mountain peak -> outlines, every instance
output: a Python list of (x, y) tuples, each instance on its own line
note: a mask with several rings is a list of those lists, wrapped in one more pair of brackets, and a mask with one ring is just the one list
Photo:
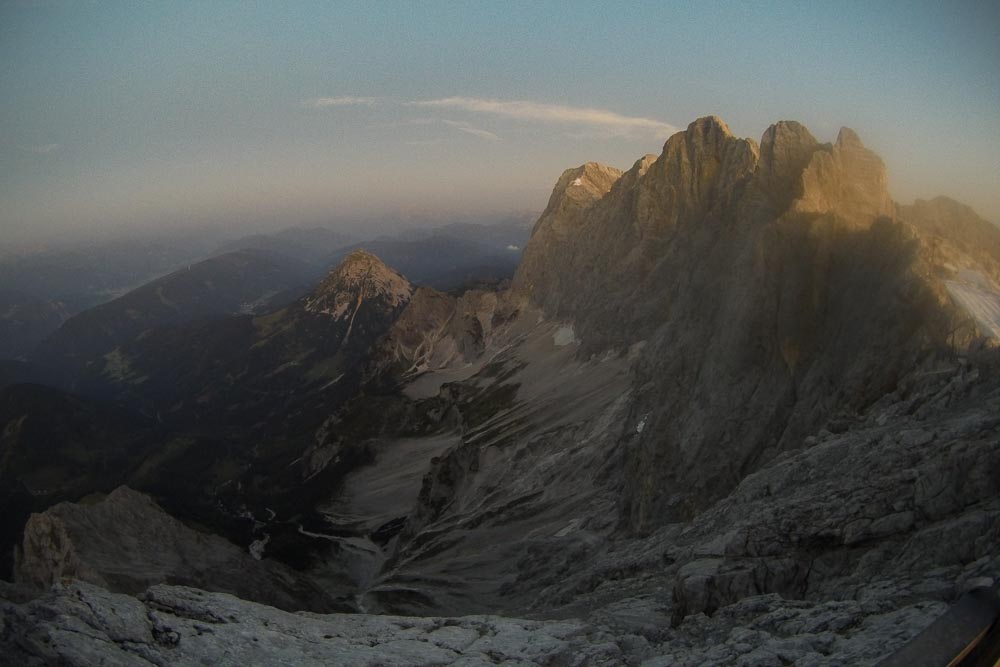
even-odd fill
[(567, 188), (583, 188), (587, 191), (595, 193), (601, 196), (607, 192), (612, 184), (621, 176), (622, 172), (618, 169), (595, 162), (588, 162), (574, 169), (567, 170), (564, 175), (569, 181)]
[[(547, 206), (536, 224), (535, 232), (544, 220), (554, 219), (566, 221), (588, 208), (607, 193), (615, 182), (623, 175), (621, 170), (594, 162), (588, 162), (580, 166), (565, 170), (559, 179), (551, 195)], [(568, 231), (569, 227), (560, 224), (561, 231)]]
[(859, 136), (851, 129), (846, 127), (842, 127), (839, 132), (835, 145), (842, 148), (847, 147), (852, 147), (864, 149), (865, 147)]
[(759, 166), (756, 176), (757, 183), (760, 188), (779, 209), (785, 207), (794, 199), (802, 195), (801, 175), (810, 162), (815, 151), (821, 146), (805, 126), (795, 121), (779, 121), (768, 128), (761, 137)]
[(374, 254), (362, 248), (358, 248), (347, 254), (338, 266), (333, 271), (338, 271), (349, 265), (363, 265), (367, 267), (381, 267), (388, 268), (381, 259)]
[(801, 193), (793, 205), (798, 213), (833, 213), (853, 224), (865, 225), (880, 217), (895, 217), (895, 206), (888, 193), (887, 175), (884, 164), (878, 155), (866, 148), (856, 133), (848, 128), (842, 128), (835, 143), (814, 152), (806, 169), (802, 172)]
[(731, 137), (733, 135), (728, 125), (717, 115), (709, 115), (697, 119), (688, 125), (687, 133), (692, 136), (706, 136), (714, 133), (718, 133), (723, 137)]
[(365, 300), (380, 300), (389, 308), (397, 308), (408, 303), (414, 288), (407, 279), (384, 263), (375, 255), (363, 249), (357, 249), (348, 254), (305, 301), (305, 308), (308, 312), (329, 314), (336, 319), (347, 317)]

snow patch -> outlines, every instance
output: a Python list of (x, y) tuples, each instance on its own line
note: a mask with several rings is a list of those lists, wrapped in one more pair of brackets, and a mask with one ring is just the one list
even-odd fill
[(270, 540), (271, 539), (269, 534), (265, 533), (263, 538), (255, 540), (249, 545), (249, 554), (256, 560), (260, 560), (263, 558), (266, 547)]
[(572, 325), (565, 325), (558, 328), (553, 335), (553, 342), (556, 347), (561, 347), (579, 342), (575, 335), (574, 329)]
[(977, 272), (966, 269), (960, 271), (956, 280), (945, 281), (945, 285), (953, 299), (960, 306), (975, 320), (984, 333), (996, 339), (1000, 339), (1000, 292), (991, 281)]
[(576, 518), (569, 521), (567, 525), (563, 528), (557, 532), (553, 535), (558, 538), (564, 537), (569, 534), (577, 530), (580, 523), (580, 519)]
[(582, 178), (577, 177), (571, 184), (571, 186), (582, 186), (583, 184)]
[(336, 377), (322, 387), (321, 387), (320, 391), (324, 390), (335, 384), (345, 376), (343, 372)]
[(647, 422), (648, 414), (644, 415), (636, 427), (636, 433), (640, 435), (643, 431)]

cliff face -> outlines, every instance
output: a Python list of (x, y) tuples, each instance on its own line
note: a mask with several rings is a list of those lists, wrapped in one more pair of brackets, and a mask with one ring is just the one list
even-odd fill
[[(574, 321), (585, 354), (641, 343), (645, 346), (636, 365), (634, 421), (645, 420), (644, 432), (629, 438), (628, 483), (622, 518), (639, 531), (689, 516), (729, 491), (746, 474), (841, 413), (855, 413), (893, 389), (906, 372), (959, 353), (983, 330), (951, 302), (924, 249), (921, 231), (896, 219), (883, 164), (850, 129), (843, 129), (834, 144), (820, 144), (800, 123), (780, 122), (765, 131), (760, 144), (734, 137), (722, 120), (712, 117), (700, 119), (667, 141), (658, 159), (644, 158), (612, 183), (588, 175), (612, 173), (590, 165), (563, 174), (529, 244), (514, 283), (550, 315)], [(592, 186), (584, 197), (574, 195), (571, 175)]]
[[(991, 287), (989, 258), (968, 252), (976, 234), (1000, 239), (991, 225), (910, 224), (888, 199), (884, 164), (847, 128), (833, 144), (821, 144), (798, 122), (779, 122), (765, 132), (760, 144), (734, 137), (718, 118), (705, 118), (668, 140), (660, 157), (646, 156), (624, 173), (590, 163), (562, 174), (528, 244), (511, 293), (484, 298), (418, 293), (385, 341), (406, 372), (405, 391), (441, 401), (457, 414), (463, 441), (433, 460), (417, 502), (367, 594), (370, 607), (400, 611), (546, 608), (571, 603), (580, 590), (600, 589), (604, 575), (619, 576), (604, 539), (656, 535), (698, 520), (756, 474), (778, 489), (781, 462), (794, 455), (812, 465), (806, 453), (831, 434), (852, 434), (845, 464), (813, 472), (824, 485), (855, 471), (848, 500), (822, 510), (834, 518), (804, 521), (803, 554), (791, 543), (748, 564), (732, 565), (733, 577), (671, 569), (669, 577), (717, 582), (732, 593), (677, 588), (677, 596), (736, 599), (753, 591), (805, 596), (827, 579), (817, 573), (805, 584), (816, 549), (848, 571), (854, 537), (828, 534), (838, 522), (865, 522), (864, 487), (878, 477), (892, 490), (878, 512), (921, 504), (865, 454), (865, 442), (881, 438), (863, 427), (884, 405), (921, 405), (916, 396), (947, 392), (921, 419), (942, 420), (955, 386), (975, 383), (967, 358), (992, 345)], [(744, 553), (705, 536), (702, 544), (676, 558), (678, 569), (706, 554)], [(899, 410), (880, 415), (879, 427), (913, 429)], [(889, 541), (922, 529), (933, 513), (897, 526)], [(644, 573), (662, 568), (661, 553), (634, 567)], [(476, 573), (452, 587), (457, 571)], [(608, 562), (598, 575), (589, 566), (603, 559)], [(901, 571), (934, 569), (924, 561)]]

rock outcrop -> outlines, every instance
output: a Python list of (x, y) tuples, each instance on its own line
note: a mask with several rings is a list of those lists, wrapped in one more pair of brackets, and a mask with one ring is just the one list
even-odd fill
[(649, 599), (634, 599), (612, 606), (588, 620), (536, 621), (492, 616), (448, 617), (291, 614), (222, 594), (171, 586), (154, 586), (136, 599), (84, 583), (72, 583), (29, 602), (13, 603), (0, 589), (0, 660), (3, 664), (88, 666), (96, 663), (130, 665), (224, 665), (269, 664), (377, 666), (408, 665), (537, 667), (546, 665), (643, 666), (806, 665), (873, 664), (900, 646), (942, 612), (942, 604), (911, 604), (898, 609), (873, 602), (811, 603), (782, 600), (776, 596), (757, 596), (725, 608), (712, 617), (698, 616), (672, 630), (656, 626), (664, 611)]
[(518, 299), (508, 292), (469, 290), (458, 296), (446, 294), (430, 288), (422, 287), (416, 290), (409, 304), (379, 344), (377, 373), (407, 382), (422, 373), (458, 367), (471, 367), (484, 358), (487, 349), (491, 348), (496, 337), (517, 314), (520, 306)]
[(351, 608), (333, 600), (302, 575), (277, 562), (256, 559), (247, 551), (217, 536), (194, 531), (167, 514), (147, 496), (121, 486), (102, 500), (91, 503), (61, 503), (29, 519), (16, 560), (15, 579), (22, 584), (45, 587), (67, 580), (85, 581), (122, 593), (138, 594), (153, 584), (168, 583), (192, 586), (211, 591), (228, 592), (243, 598), (290, 610), (328, 611)]
[(793, 210), (798, 213), (832, 214), (845, 221), (856, 224), (862, 224), (880, 218), (891, 218), (894, 212), (894, 205), (888, 193), (886, 170), (880, 158), (873, 152), (865, 148), (858, 135), (848, 128), (842, 128), (832, 148), (823, 148), (814, 152), (808, 164), (800, 174), (802, 193), (793, 203)]

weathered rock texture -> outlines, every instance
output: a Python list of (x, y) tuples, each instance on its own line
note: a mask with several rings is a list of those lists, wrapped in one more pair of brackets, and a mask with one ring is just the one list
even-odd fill
[[(765, 132), (761, 146), (733, 136), (722, 120), (704, 117), (668, 140), (657, 160), (644, 159), (614, 182), (599, 181), (603, 196), (574, 197), (570, 170), (560, 180), (530, 242), (514, 282), (550, 315), (573, 321), (586, 353), (645, 343), (635, 370), (634, 422), (647, 415), (645, 430), (631, 444), (623, 522), (642, 531), (692, 516), (732, 489), (740, 479), (783, 450), (793, 446), (839, 411), (859, 412), (894, 388), (913, 368), (961, 353), (986, 327), (975, 327), (966, 310), (954, 304), (923, 246), (919, 229), (895, 220), (882, 161), (845, 128), (833, 145), (819, 144), (805, 128), (794, 122), (780, 122)], [(581, 173), (600, 172), (589, 164)]]
[(24, 584), (45, 587), (67, 580), (87, 581), (118, 592), (138, 594), (152, 584), (171, 583), (230, 593), (252, 600), (287, 609), (334, 610), (348, 608), (336, 603), (300, 574), (277, 562), (256, 560), (246, 551), (219, 537), (194, 531), (168, 515), (146, 495), (121, 487), (102, 500), (89, 504), (61, 503), (40, 514), (33, 514), (27, 524), (15, 571), (16, 580)]
[[(733, 137), (720, 120), (707, 117), (669, 140), (660, 158), (645, 158), (615, 180), (615, 172), (589, 164), (563, 174), (528, 246), (514, 287), (527, 298), (493, 334), (480, 363), (451, 355), (449, 363), (425, 365), (410, 385), (441, 387), (438, 399), (459, 413), (462, 442), (435, 459), (415, 506), (365, 595), (368, 608), (408, 612), (581, 613), (654, 584), (673, 591), (675, 621), (762, 593), (821, 600), (844, 595), (864, 598), (868, 586), (887, 586), (909, 600), (952, 601), (970, 576), (995, 576), (994, 498), (995, 425), (987, 415), (996, 401), (990, 311), (970, 309), (972, 287), (957, 284), (959, 268), (989, 277), (992, 254), (968, 254), (968, 233), (939, 221), (936, 246), (924, 226), (898, 219), (887, 197), (882, 162), (846, 129), (833, 144), (820, 144), (799, 123), (779, 122), (757, 144)], [(924, 530), (960, 531), (968, 546), (928, 551)], [(933, 479), (956, 498), (942, 514), (931, 510), (921, 489)], [(985, 239), (1000, 239), (1000, 230), (971, 221), (968, 226)], [(947, 245), (956, 268), (948, 268), (933, 251)], [(839, 436), (836, 453), (823, 453), (832, 434)], [(988, 282), (972, 285), (996, 297)]]
[(528, 667), (547, 665), (606, 667), (625, 665), (801, 665), (872, 664), (911, 637), (915, 628), (927, 625), (941, 609), (941, 605), (917, 604), (897, 609), (875, 603), (810, 604), (784, 601), (774, 596), (750, 598), (709, 618), (700, 616), (673, 630), (654, 627), (662, 611), (648, 600), (629, 600), (590, 621), (535, 621), (487, 616), (452, 618), (422, 618), (389, 616), (292, 614), (225, 595), (181, 587), (153, 586), (138, 599), (76, 582), (25, 604), (0, 603), (0, 663), (28, 667), (36, 665), (218, 665), (279, 664), (369, 667), (395, 666)]

